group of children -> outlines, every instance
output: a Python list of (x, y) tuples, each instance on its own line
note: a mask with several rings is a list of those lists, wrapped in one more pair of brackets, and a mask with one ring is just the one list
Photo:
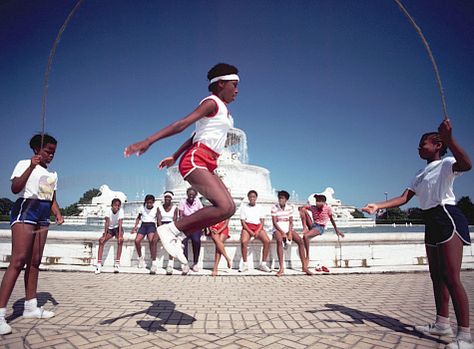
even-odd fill
[[(324, 233), (327, 224), (330, 220), (337, 235), (344, 237), (337, 227), (333, 217), (331, 207), (327, 205), (325, 196), (318, 194), (314, 195), (315, 205), (300, 206), (297, 210), (294, 205), (288, 203), (290, 195), (286, 190), (278, 191), (278, 203), (272, 207), (271, 212), (273, 227), (273, 237), (277, 243), (277, 253), (279, 261), (279, 269), (276, 276), (284, 275), (284, 261), (283, 250), (288, 248), (293, 241), (297, 244), (303, 272), (309, 275), (314, 275), (309, 269), (309, 259), (310, 239)], [(130, 234), (136, 234), (135, 245), (138, 258), (138, 268), (145, 268), (145, 260), (142, 254), (141, 242), (146, 236), (148, 240), (151, 260), (150, 274), (156, 274), (157, 268), (157, 245), (159, 238), (156, 227), (177, 221), (183, 217), (188, 216), (203, 208), (201, 201), (197, 197), (197, 191), (191, 187), (186, 190), (187, 198), (180, 201), (178, 207), (171, 202), (174, 196), (172, 191), (166, 191), (163, 195), (163, 203), (155, 201), (155, 197), (150, 194), (146, 195), (143, 206), (141, 206), (133, 228)], [(272, 272), (266, 262), (269, 256), (270, 240), (264, 229), (265, 210), (257, 202), (258, 193), (254, 190), (250, 190), (247, 195), (248, 203), (241, 204), (240, 213), (240, 219), (242, 227), (241, 236), (241, 253), (243, 262), (239, 272), (248, 272), (247, 256), (248, 244), (253, 238), (261, 241), (263, 245), (262, 260), (258, 269), (265, 272)], [(101, 273), (104, 244), (114, 236), (117, 240), (117, 249), (113, 272), (118, 274), (123, 242), (123, 221), (124, 215), (120, 199), (115, 198), (105, 216), (104, 232), (99, 241), (96, 274)], [(232, 261), (225, 249), (224, 243), (230, 237), (229, 226), (229, 218), (203, 230), (209, 235), (216, 245), (214, 266), (211, 275), (217, 276), (219, 263), (222, 256), (226, 259), (228, 273), (232, 268)], [(188, 248), (188, 241), (192, 241), (193, 257), (193, 272), (199, 272), (198, 264), (201, 248), (201, 240), (203, 229), (190, 234), (183, 241), (183, 251), (185, 258), (189, 261)], [(302, 238), (293, 228), (293, 223), (296, 212), (298, 212), (303, 226)], [(173, 257), (170, 255), (166, 271), (167, 275), (173, 274)], [(190, 268), (187, 262), (182, 263), (182, 275), (188, 274)], [(326, 266), (317, 267), (316, 271), (330, 272)]]
[[(456, 338), (445, 347), (451, 349), (474, 349), (470, 332), (468, 298), (461, 281), (460, 272), (464, 245), (471, 243), (466, 219), (455, 205), (453, 183), (456, 176), (471, 169), (472, 165), (468, 155), (454, 139), (449, 119), (443, 121), (436, 132), (424, 134), (419, 143), (419, 156), (428, 163), (416, 176), (401, 196), (379, 203), (369, 204), (362, 209), (372, 215), (380, 209), (404, 205), (414, 196), (418, 196), (425, 221), (425, 242), (436, 305), (436, 319), (434, 323), (415, 327), (417, 331), (431, 335), (453, 335), (449, 318), (449, 299), (452, 299), (458, 326)], [(226, 235), (225, 222), (236, 212), (235, 204), (221, 179), (213, 172), (217, 167), (217, 159), (225, 147), (228, 131), (233, 125), (233, 120), (226, 106), (237, 98), (239, 78), (237, 67), (219, 62), (207, 74), (211, 94), (203, 99), (194, 111), (143, 140), (128, 146), (123, 153), (127, 157), (133, 154), (142, 155), (155, 142), (182, 132), (192, 124), (196, 123), (196, 130), (175, 153), (160, 162), (160, 168), (172, 166), (179, 158), (179, 170), (185, 180), (212, 204), (174, 221), (158, 226), (155, 234), (149, 225), (139, 229), (141, 235), (153, 236), (151, 242), (158, 236), (167, 252), (187, 266), (187, 260), (182, 248), (182, 240), (209, 226), (216, 242), (216, 254), (223, 255), (231, 265), (223, 247), (224, 238), (218, 238), (214, 235)], [(11, 177), (11, 190), (19, 196), (11, 212), (12, 252), (10, 264), (3, 277), (0, 289), (0, 334), (11, 333), (11, 328), (5, 320), (7, 303), (19, 274), (25, 265), (25, 303), (23, 316), (29, 318), (51, 318), (55, 313), (38, 307), (36, 297), (38, 273), (48, 229), (50, 214), (55, 214), (57, 225), (63, 222), (56, 200), (57, 174), (47, 169), (54, 156), (57, 143), (54, 138), (41, 134), (33, 137), (30, 143), (34, 156), (18, 163)], [(308, 241), (311, 237), (323, 233), (325, 224), (330, 219), (330, 211), (323, 208), (309, 208), (311, 215), (306, 214), (306, 207), (300, 210), (305, 229), (302, 239), (293, 233), (291, 215), (286, 206), (287, 194), (280, 193), (278, 206), (272, 212), (276, 239), (281, 242), (295, 241), (298, 245), (303, 266), (307, 272)], [(253, 237), (264, 241), (264, 261), (268, 255), (268, 236), (264, 233), (262, 218), (255, 207), (256, 193), (250, 192), (248, 205), (242, 211), (242, 247)], [(115, 235), (123, 243), (120, 208), (110, 212), (101, 244)], [(448, 148), (454, 156), (442, 158)], [(141, 218), (149, 215), (149, 208), (144, 208)], [(247, 257), (243, 250), (244, 265)], [(262, 263), (262, 269), (266, 270), (266, 265)]]

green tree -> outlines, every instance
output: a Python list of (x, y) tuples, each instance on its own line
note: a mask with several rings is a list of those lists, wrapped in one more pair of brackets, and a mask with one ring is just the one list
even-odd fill
[(468, 220), (469, 224), (474, 224), (474, 205), (471, 200), (469, 196), (462, 196), (458, 201), (456, 205), (464, 214)]
[(357, 219), (358, 218), (365, 218), (365, 217), (364, 213), (357, 209), (355, 209), (351, 214), (353, 217)]
[(94, 188), (85, 192), (81, 198), (79, 199), (78, 204), (88, 204), (92, 203), (92, 199), (100, 194), (100, 190), (96, 188)]
[(8, 215), (14, 203), (14, 202), (7, 198), (0, 198), (0, 214), (3, 215)]

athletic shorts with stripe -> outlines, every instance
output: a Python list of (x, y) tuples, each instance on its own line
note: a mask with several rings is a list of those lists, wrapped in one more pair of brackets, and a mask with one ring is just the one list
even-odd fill
[(453, 205), (438, 205), (436, 207), (422, 211), (423, 218), (425, 222), (425, 243), (426, 245), (435, 247), (440, 244), (447, 242), (453, 238), (456, 233), (462, 241), (464, 245), (470, 245), (471, 243), (468, 222), (466, 218), (460, 209)]
[(205, 169), (212, 173), (217, 167), (217, 161), (219, 154), (213, 151), (213, 150), (202, 143), (196, 141), (192, 146), (181, 158), (179, 165), (179, 170), (184, 179), (196, 169)]

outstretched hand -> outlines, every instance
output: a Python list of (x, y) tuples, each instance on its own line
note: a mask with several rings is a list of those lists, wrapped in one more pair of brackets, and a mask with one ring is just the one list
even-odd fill
[(367, 204), (364, 208), (363, 206), (362, 211), (366, 212), (370, 214), (375, 214), (378, 210), (379, 209), (377, 205), (373, 203), (369, 203), (371, 204)]
[(158, 167), (160, 170), (164, 168), (164, 167), (168, 167), (168, 168), (172, 166), (175, 162), (175, 161), (174, 157), (170, 156), (169, 156), (160, 161)]
[(136, 153), (138, 157), (139, 156), (146, 152), (150, 146), (151, 145), (149, 141), (148, 140), (144, 140), (130, 145), (124, 149), (124, 157), (128, 157), (131, 155)]

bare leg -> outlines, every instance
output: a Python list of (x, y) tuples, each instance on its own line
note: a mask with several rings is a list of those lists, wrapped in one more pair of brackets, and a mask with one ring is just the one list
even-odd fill
[(135, 243), (136, 251), (139, 258), (140, 258), (142, 257), (141, 244), (142, 239), (143, 241), (144, 235), (138, 233), (136, 234)]
[(118, 262), (119, 264), (121, 257), (122, 250), (124, 239), (122, 235), (121, 237), (117, 237), (118, 245), (117, 243), (117, 248), (116, 263)]
[(154, 261), (156, 260), (157, 256), (157, 239), (155, 239), (155, 236), (159, 235), (155, 233), (149, 233), (147, 236), (147, 237), (149, 244), (151, 260)]
[(247, 231), (243, 230), (242, 229), (241, 236), (241, 249), (242, 259), (244, 263), (247, 263), (248, 245), (248, 244), (250, 240), (250, 235)]
[(36, 232), (34, 241), (31, 252), (31, 257), (27, 264), (25, 271), (24, 277), (25, 289), (26, 300), (34, 299), (37, 295), (37, 286), (38, 282), (39, 266), (41, 262), (46, 241), (48, 232), (48, 227), (40, 227)]
[[(212, 234), (211, 236), (216, 246), (216, 253), (218, 253), (221, 255), (223, 255), (227, 262), (228, 269), (229, 268), (231, 268), (231, 260), (227, 253), (225, 249), (224, 243), (227, 239), (227, 236), (223, 234)], [(220, 255), (219, 258), (220, 260)]]
[(461, 281), (460, 275), (463, 250), (463, 245), (461, 240), (456, 234), (452, 239), (445, 243), (438, 245), (438, 255), (440, 259), (444, 281), (451, 297), (457, 320), (458, 326), (465, 327), (469, 327), (469, 301), (465, 290)]
[(103, 250), (106, 242), (114, 236), (106, 232), (99, 240), (98, 257), (98, 265), (102, 263)]
[(310, 259), (309, 260), (310, 239), (321, 234), (315, 229), (311, 229), (311, 230), (304, 232), (303, 235), (304, 246), (306, 250), (306, 268), (308, 268)]
[(302, 271), (306, 273), (308, 275), (313, 275), (313, 273), (308, 269), (305, 248), (304, 243), (302, 239), (297, 233), (293, 232), (292, 233), (292, 239), (297, 245), (300, 258), (302, 265)]
[(12, 254), (10, 263), (3, 277), (0, 289), (0, 308), (5, 308), (11, 295), (17, 279), (23, 267), (26, 263), (30, 256), (35, 237), (33, 232), (35, 227), (32, 225), (21, 223), (17, 223), (12, 226)]
[(428, 261), (430, 274), (432, 282), (435, 301), (436, 307), (436, 314), (446, 318), (450, 317), (449, 316), (449, 301), (450, 297), (448, 289), (443, 279), (443, 273), (441, 269), (441, 263), (440, 258), (437, 247), (426, 246), (426, 250)]
[(280, 232), (275, 230), (274, 235), (275, 240), (276, 238), (277, 250), (277, 254), (279, 261), (279, 270), (276, 275), (278, 277), (283, 275), (284, 273), (284, 269), (283, 250), (283, 238), (284, 238)]
[(268, 260), (270, 244), (270, 240), (267, 234), (263, 229), (256, 237), (258, 239), (262, 242), (263, 246), (262, 257), (262, 262), (266, 262)]
[(211, 202), (213, 206), (206, 207), (194, 213), (179, 220), (176, 224), (177, 228), (187, 234), (200, 230), (222, 221), (232, 216), (235, 212), (235, 204), (226, 187), (218, 176), (203, 169), (195, 169), (186, 179), (195, 189)]

